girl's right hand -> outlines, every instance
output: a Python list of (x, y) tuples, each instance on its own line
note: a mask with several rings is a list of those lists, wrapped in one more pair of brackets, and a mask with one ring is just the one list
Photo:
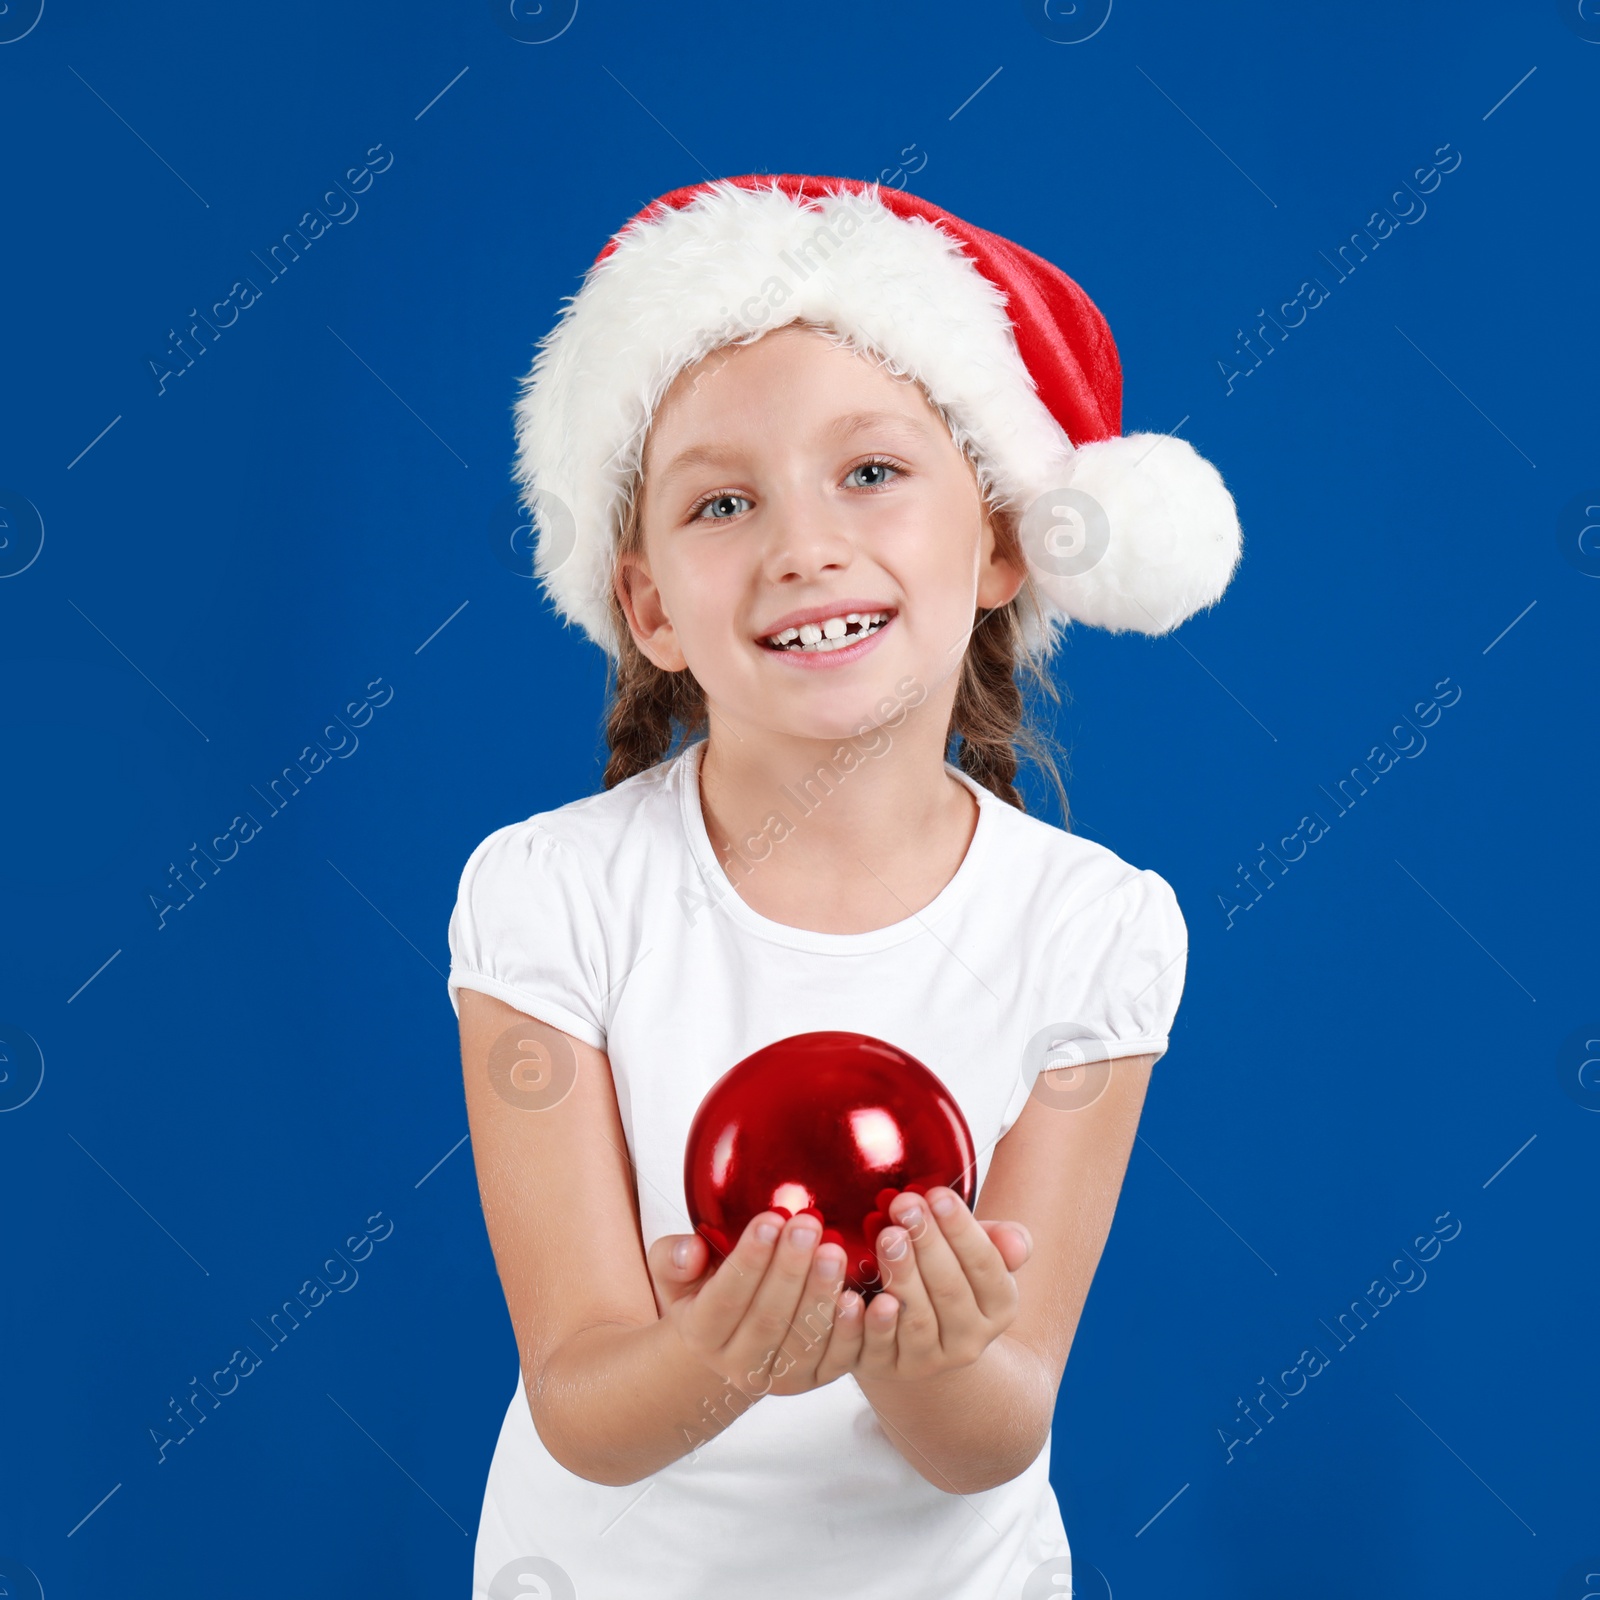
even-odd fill
[(854, 1369), (863, 1348), (864, 1302), (853, 1289), (842, 1292), (846, 1252), (838, 1244), (819, 1245), (820, 1229), (814, 1217), (804, 1214), (785, 1220), (780, 1212), (767, 1211), (754, 1216), (728, 1257), (712, 1270), (712, 1250), (699, 1234), (663, 1236), (651, 1246), (646, 1259), (663, 1318), (673, 1323), (686, 1347), (721, 1380), (749, 1396), (800, 1394), (821, 1386)]

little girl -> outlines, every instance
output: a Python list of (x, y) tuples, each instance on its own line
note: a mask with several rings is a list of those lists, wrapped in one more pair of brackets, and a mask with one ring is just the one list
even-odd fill
[[(474, 1599), (533, 1594), (572, 1600), (1027, 1600), (1070, 1593), (1070, 1550), (1048, 1470), (1056, 1391), (1115, 1208), (1153, 1063), (1164, 1053), (1186, 974), (1187, 928), (1165, 879), (1023, 811), (1016, 746), (1050, 762), (1023, 723), (1019, 671), (1038, 675), (1067, 621), (1160, 635), (1221, 596), (1241, 554), (1235, 507), (1219, 476), (1180, 439), (1120, 433), (1121, 374), (1108, 326), (1081, 289), (1051, 264), (916, 197), (847, 180), (784, 175), (738, 177), (665, 194), (610, 241), (541, 348), (517, 406), (518, 480), (540, 529), (536, 566), (548, 597), (615, 661), (604, 790), (497, 830), (468, 859), (448, 932), (466, 1095), (484, 1214), (520, 1353), (520, 1378), (491, 1463), (476, 1545)], [(769, 1208), (721, 1255), (691, 1228), (684, 1187), (685, 1140), (699, 1103), (727, 1070), (764, 1046), (819, 1029), (861, 1032), (924, 1062), (960, 1106), (977, 1148), (973, 1210), (952, 1187), (899, 1193), (876, 1240), (878, 1294), (845, 1288), (846, 1256), (806, 1211)]]

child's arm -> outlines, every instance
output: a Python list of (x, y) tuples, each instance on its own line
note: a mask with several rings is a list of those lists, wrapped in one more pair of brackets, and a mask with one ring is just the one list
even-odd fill
[[(830, 1339), (845, 1254), (835, 1245), (796, 1247), (789, 1240), (810, 1218), (792, 1218), (774, 1241), (762, 1242), (755, 1231), (772, 1213), (756, 1217), (726, 1261), (690, 1296), (710, 1253), (697, 1237), (687, 1265), (673, 1266), (666, 1238), (645, 1259), (632, 1172), (606, 1054), (489, 996), (463, 987), (458, 1000), (467, 1109), (484, 1216), (514, 1328), (531, 1416), (545, 1447), (569, 1472), (611, 1486), (629, 1485), (687, 1454), (714, 1436), (768, 1392), (796, 1392), (837, 1378), (845, 1364)], [(507, 1053), (525, 1075), (508, 1083)], [(829, 1280), (818, 1271), (824, 1261), (837, 1269)]]
[[(880, 1360), (881, 1376), (858, 1367), (856, 1378), (901, 1455), (929, 1482), (950, 1493), (977, 1493), (1011, 1480), (1036, 1458), (1051, 1427), (1059, 1384), (1093, 1277), (1107, 1240), (1156, 1056), (1115, 1059), (1105, 1089), (1091, 1105), (1068, 1110), (1035, 1095), (995, 1150), (977, 1207), (989, 1218), (1018, 1219), (1031, 1233), (1033, 1250), (1015, 1283), (1015, 1313), (975, 1360), (928, 1377), (893, 1377), (896, 1357)], [(980, 1237), (987, 1229), (960, 1205), (944, 1225), (927, 1213), (909, 1229), (913, 1247), (898, 1263), (879, 1258), (897, 1300), (897, 1363), (905, 1370), (941, 1365), (940, 1345), (969, 1336), (982, 1318), (973, 1275), (1005, 1321), (1007, 1290)], [(890, 1208), (896, 1221), (920, 1197), (902, 1193)]]

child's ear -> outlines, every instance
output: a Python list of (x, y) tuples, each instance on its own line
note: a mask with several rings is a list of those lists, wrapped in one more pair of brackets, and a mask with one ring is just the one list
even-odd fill
[(648, 564), (642, 553), (619, 555), (614, 575), (614, 588), (635, 642), (650, 661), (665, 672), (683, 671), (687, 664), (677, 641), (675, 630), (665, 612), (660, 594), (650, 574)]
[(1019, 593), (1026, 579), (1025, 562), (1017, 536), (1015, 519), (1009, 513), (985, 507), (982, 550), (976, 604), (986, 610), (1006, 605)]

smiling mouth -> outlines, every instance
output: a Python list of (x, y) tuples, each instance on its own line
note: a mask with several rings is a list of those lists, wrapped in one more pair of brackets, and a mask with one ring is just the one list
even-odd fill
[(896, 613), (892, 611), (849, 613), (817, 623), (808, 623), (761, 639), (761, 644), (769, 649), (799, 653), (827, 653), (848, 647), (881, 630)]

